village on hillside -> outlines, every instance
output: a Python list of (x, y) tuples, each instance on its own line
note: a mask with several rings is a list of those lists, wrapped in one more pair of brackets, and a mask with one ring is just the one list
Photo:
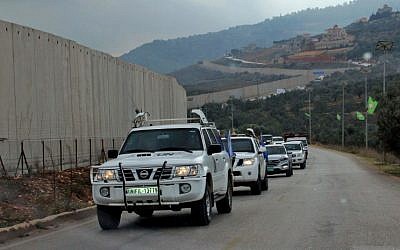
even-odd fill
[[(270, 48), (258, 48), (255, 44), (251, 44), (243, 48), (233, 50), (224, 57), (231, 60), (241, 60), (247, 63), (252, 62), (258, 64), (262, 64), (270, 66), (303, 66), (313, 64), (321, 64), (325, 65), (330, 64), (338, 66), (343, 66), (349, 62), (348, 53), (353, 50), (357, 42), (354, 35), (349, 34), (345, 28), (335, 25), (326, 30), (325, 33), (313, 36), (307, 33), (298, 35), (290, 39), (278, 41), (274, 41)], [(392, 8), (387, 5), (385, 5), (369, 18), (364, 17), (356, 21), (356, 23), (366, 23), (373, 22), (381, 18), (394, 17), (400, 17), (400, 12), (394, 12)]]

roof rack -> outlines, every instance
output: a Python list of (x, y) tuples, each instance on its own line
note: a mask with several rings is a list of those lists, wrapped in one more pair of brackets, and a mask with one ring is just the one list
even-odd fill
[(195, 114), (199, 117), (189, 118), (179, 118), (161, 119), (149, 120), (150, 114), (149, 112), (141, 112), (137, 113), (137, 114), (132, 123), (133, 123), (133, 128), (137, 128), (145, 126), (148, 124), (166, 122), (175, 122), (179, 121), (184, 122), (189, 122), (193, 121), (197, 122), (202, 125), (206, 126), (215, 127), (215, 123), (213, 122), (208, 122), (208, 121), (203, 112), (199, 109), (195, 109), (190, 112), (193, 114)]

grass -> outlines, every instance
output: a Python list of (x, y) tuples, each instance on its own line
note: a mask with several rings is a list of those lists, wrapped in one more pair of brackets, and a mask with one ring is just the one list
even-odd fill
[(372, 165), (376, 167), (378, 170), (387, 174), (395, 176), (400, 177), (400, 159), (393, 154), (389, 153), (383, 153), (371, 148), (367, 149), (353, 146), (348, 146), (342, 149), (342, 147), (337, 145), (318, 145), (320, 146), (331, 149), (356, 155), (364, 159)]

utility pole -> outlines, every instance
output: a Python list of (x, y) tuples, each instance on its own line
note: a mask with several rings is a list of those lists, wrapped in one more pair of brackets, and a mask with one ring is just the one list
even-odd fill
[(344, 120), (345, 116), (344, 118), (345, 104), (345, 84), (343, 81), (342, 86), (342, 120), (341, 118), (342, 122), (342, 149), (344, 149), (344, 134), (345, 136), (344, 129)]
[(368, 149), (368, 88), (367, 75), (365, 75), (365, 110), (366, 108), (365, 115), (365, 148)]
[(384, 50), (384, 60), (383, 75), (383, 94), (385, 97), (386, 93), (386, 68), (387, 54), (387, 50)]
[(376, 45), (376, 50), (379, 50), (384, 51), (384, 55), (383, 72), (383, 94), (385, 97), (386, 93), (386, 69), (387, 55), (388, 51), (391, 51), (394, 45), (394, 43), (393, 41), (389, 41), (381, 40), (383, 41), (378, 41)]
[(233, 97), (231, 97), (231, 122), (232, 134), (234, 130), (234, 120), (233, 107), (234, 109), (233, 102)]
[(312, 141), (312, 122), (311, 118), (312, 120), (311, 107), (311, 90), (309, 90), (308, 95), (308, 103), (309, 119), (309, 142), (311, 145)]
[(364, 67), (360, 69), (363, 74), (365, 75), (365, 80), (364, 78), (365, 83), (364, 85), (365, 91), (364, 96), (365, 94), (365, 148), (368, 149), (368, 73), (372, 72), (370, 67)]

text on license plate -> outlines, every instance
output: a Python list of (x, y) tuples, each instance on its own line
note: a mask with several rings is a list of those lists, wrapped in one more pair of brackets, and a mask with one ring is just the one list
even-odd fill
[(133, 195), (131, 196), (140, 195), (157, 195), (158, 193), (158, 187), (132, 187), (130, 188), (126, 188), (126, 195)]

